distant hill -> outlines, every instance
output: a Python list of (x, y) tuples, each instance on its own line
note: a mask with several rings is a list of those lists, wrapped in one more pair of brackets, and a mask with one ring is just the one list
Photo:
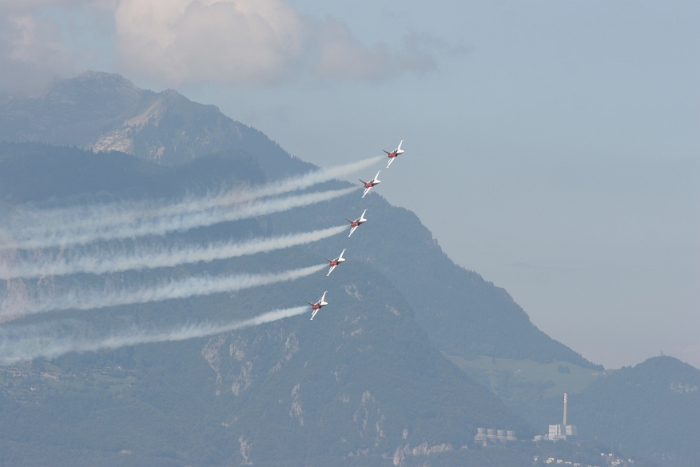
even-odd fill
[[(446, 256), (430, 233), (410, 211), (394, 207), (373, 193), (362, 205), (359, 199), (345, 198), (272, 218), (279, 231), (324, 226), (348, 216), (359, 215), (362, 206), (370, 206), (371, 221), (356, 241), (363, 259), (391, 279), (416, 312), (416, 321), (425, 329), (434, 345), (447, 353), (468, 358), (483, 355), (519, 359), (530, 359), (547, 363), (556, 360), (567, 361), (583, 367), (603, 369), (539, 330), (505, 290), (483, 280), (482, 276), (458, 266)], [(119, 75), (87, 72), (75, 78), (57, 82), (43, 97), (7, 99), (0, 103), (0, 139), (74, 145), (99, 150), (117, 149), (156, 163), (168, 165), (189, 161), (212, 152), (242, 150), (254, 157), (268, 180), (307, 171), (315, 167), (291, 156), (263, 134), (221, 114), (216, 107), (197, 104), (170, 90), (159, 93), (141, 90)], [(338, 249), (333, 239), (313, 247), (316, 254), (328, 255), (328, 248)]]
[[(594, 382), (581, 391), (569, 394), (568, 411), (568, 423), (576, 425), (580, 436), (586, 439), (596, 439), (628, 457), (651, 460), (660, 465), (671, 467), (696, 467), (700, 458), (700, 445), (697, 441), (700, 434), (700, 370), (671, 357), (653, 357), (635, 366), (601, 373)], [(541, 435), (545, 433), (549, 424), (561, 423), (563, 398), (558, 396), (531, 401), (523, 410), (514, 410), (532, 422)]]
[(664, 465), (689, 467), (700, 465), (700, 370), (671, 357), (653, 357), (633, 367), (626, 367), (600, 378), (579, 394), (571, 397), (570, 410), (570, 420), (579, 426), (579, 432), (589, 437), (595, 437), (625, 453), (652, 459)]

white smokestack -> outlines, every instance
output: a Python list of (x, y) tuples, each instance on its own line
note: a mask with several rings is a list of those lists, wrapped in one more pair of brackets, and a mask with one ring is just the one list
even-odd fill
[(563, 418), (563, 422), (564, 428), (567, 424), (567, 393), (564, 393), (564, 403)]

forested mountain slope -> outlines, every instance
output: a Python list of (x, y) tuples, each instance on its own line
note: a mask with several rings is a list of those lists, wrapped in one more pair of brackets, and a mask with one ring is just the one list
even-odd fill
[[(104, 73), (87, 72), (75, 78), (57, 82), (46, 95), (32, 98), (7, 98), (0, 103), (0, 138), (12, 141), (39, 141), (80, 146), (97, 150), (117, 149), (160, 164), (172, 165), (218, 151), (242, 150), (253, 156), (268, 180), (305, 172), (314, 167), (290, 155), (263, 134), (221, 114), (216, 107), (194, 103), (173, 91), (158, 93), (139, 89), (123, 77)], [(499, 356), (548, 362), (557, 359), (592, 368), (596, 366), (564, 345), (550, 338), (531, 323), (527, 315), (504, 290), (485, 281), (478, 274), (457, 266), (443, 253), (430, 233), (410, 211), (393, 207), (375, 194), (367, 199), (374, 220), (381, 219), (381, 229), (366, 228), (369, 235), (356, 241), (362, 242), (363, 259), (389, 277), (415, 310), (417, 322), (425, 329), (435, 346), (449, 353), (470, 358), (477, 355)], [(275, 221), (281, 230), (299, 229), (306, 225), (326, 225), (361, 213), (359, 200), (343, 198), (320, 208), (312, 207)]]
[[(489, 453), (473, 449), (477, 426), (514, 430), (520, 438), (529, 438), (534, 432), (528, 424), (511, 413), (497, 398), (442, 356), (415, 322), (412, 309), (400, 293), (379, 271), (360, 261), (352, 261), (327, 278), (323, 272), (291, 282), (222, 293), (82, 311), (68, 310), (16, 319), (2, 324), (2, 332), (11, 337), (13, 329), (51, 330), (48, 337), (105, 335), (136, 329), (165, 329), (198, 322), (224, 323), (248, 318), (273, 309), (297, 306), (327, 290), (331, 304), (310, 322), (307, 314), (250, 329), (170, 343), (136, 345), (112, 351), (70, 353), (50, 361), (41, 358), (0, 368), (0, 462), (4, 465), (154, 465), (395, 465), (421, 465), (429, 460), (432, 465), (478, 465)], [(182, 194), (221, 184), (259, 183), (261, 175), (253, 160), (236, 152), (205, 156), (180, 167), (159, 166), (121, 153), (97, 154), (73, 148), (60, 148), (32, 143), (0, 145), (0, 185), (4, 213), (35, 207), (78, 205), (128, 199), (178, 199)], [(112, 285), (147, 285), (184, 277), (215, 277), (244, 272), (268, 272), (321, 263), (322, 257), (298, 246), (264, 254), (173, 267), (111, 273), (99, 276), (87, 274), (24, 280), (30, 288), (43, 281), (58, 287), (98, 289)], [(218, 224), (140, 241), (161, 245), (206, 244), (216, 240), (267, 236), (264, 218)], [(495, 453), (503, 465), (520, 466), (529, 453), (515, 449)], [(35, 190), (20, 181), (29, 173), (38, 184)], [(107, 241), (100, 247), (117, 251), (120, 241)]]

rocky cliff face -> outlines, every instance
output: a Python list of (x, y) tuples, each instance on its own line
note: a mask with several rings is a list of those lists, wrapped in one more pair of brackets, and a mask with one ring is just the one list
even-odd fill
[(221, 412), (221, 422), (241, 444), (241, 462), (268, 465), (304, 463), (303, 459), (325, 456), (336, 459), (334, 466), (354, 461), (398, 465), (420, 464), (431, 458), (444, 458), (472, 448), (477, 426), (488, 425), (509, 426), (525, 438), (532, 434), (528, 426), (508, 413), (494, 396), (468, 378), (430, 346), (425, 335), (412, 319), (412, 311), (391, 284), (374, 271), (363, 266), (346, 264), (342, 276), (330, 282), (329, 289), (332, 305), (322, 310), (312, 323), (305, 317), (263, 328), (253, 329), (210, 338), (200, 352), (214, 374), (213, 396), (229, 405), (230, 412)]

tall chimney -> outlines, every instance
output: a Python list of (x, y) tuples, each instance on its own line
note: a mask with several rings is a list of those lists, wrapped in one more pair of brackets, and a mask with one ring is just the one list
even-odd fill
[(566, 426), (567, 424), (567, 393), (564, 393), (564, 401), (563, 420), (563, 425)]

